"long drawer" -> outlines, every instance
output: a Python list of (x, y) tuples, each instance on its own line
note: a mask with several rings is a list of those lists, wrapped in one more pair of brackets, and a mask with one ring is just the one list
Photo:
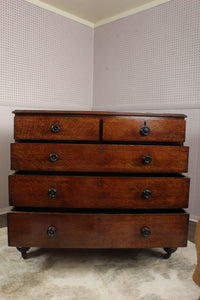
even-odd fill
[(37, 247), (72, 248), (147, 248), (156, 247), (186, 247), (187, 241), (188, 213), (151, 213), (147, 214), (141, 213), (137, 214), (129, 213), (62, 213), (55, 212), (53, 213), (44, 212), (12, 212), (8, 214), (8, 240), (9, 246)]
[(138, 172), (149, 173), (153, 172), (170, 173), (178, 173), (187, 172), (188, 164), (188, 147), (172, 146), (157, 146), (135, 145), (122, 145), (82, 144), (68, 144), (46, 143), (15, 143), (11, 145), (11, 170), (46, 171), (61, 171), (84, 172)]
[(188, 207), (189, 187), (189, 178), (181, 176), (149, 177), (142, 176), (138, 177), (104, 176), (92, 176), (36, 175), (9, 175), (9, 193), (11, 206), (34, 207), (51, 207), (74, 208), (117, 208), (148, 209), (153, 208), (158, 209), (177, 208)]

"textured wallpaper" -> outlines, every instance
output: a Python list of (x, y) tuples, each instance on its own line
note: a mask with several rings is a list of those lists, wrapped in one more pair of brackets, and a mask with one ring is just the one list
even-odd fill
[(0, 70), (1, 74), (0, 79), (0, 105), (21, 106), (31, 106), (37, 108), (42, 108), (91, 109), (92, 103), (93, 50), (93, 29), (41, 8), (22, 0), (0, 0)]
[(173, 0), (167, 3), (108, 24), (99, 27), (95, 29), (94, 43), (94, 109), (114, 109), (121, 110), (142, 108), (147, 109), (157, 108), (186, 107), (200, 107), (200, 0)]

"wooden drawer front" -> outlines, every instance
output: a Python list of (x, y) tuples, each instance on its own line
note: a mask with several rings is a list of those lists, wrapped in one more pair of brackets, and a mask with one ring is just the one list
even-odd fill
[(23, 116), (15, 116), (14, 138), (17, 140), (71, 140), (99, 140), (99, 119), (94, 117), (73, 117), (49, 116)]
[[(85, 213), (55, 213), (23, 212), (12, 212), (8, 214), (8, 234), (9, 246), (37, 247), (70, 248), (140, 248), (163, 247), (177, 247), (186, 246), (187, 242), (188, 219), (188, 215), (184, 213), (171, 213), (167, 214), (163, 213), (141, 214), (108, 214), (98, 213), (91, 214)], [(148, 227), (151, 232), (150, 237), (143, 237), (141, 231), (143, 227)], [(52, 235), (54, 236), (49, 236), (47, 232)]]
[(130, 208), (134, 209), (165, 208), (180, 208), (188, 206), (189, 184), (189, 178), (183, 177), (155, 177), (151, 178), (147, 177), (113, 177), (71, 176), (17, 175), (9, 175), (10, 199), (10, 206), (39, 207), (51, 207), (74, 208)]
[[(58, 144), (16, 143), (11, 145), (11, 170), (18, 170), (63, 171), (71, 171), (106, 172), (173, 172), (178, 173), (187, 172), (188, 152), (188, 147), (170, 146), (148, 146), (118, 145), (103, 145), (99, 144), (95, 145), (89, 144)], [(151, 163), (147, 164), (142, 161), (150, 156), (152, 159)], [(51, 162), (50, 157), (58, 160)]]
[[(185, 138), (185, 120), (181, 119), (152, 119), (154, 118), (148, 119), (139, 118), (134, 119), (128, 118), (103, 118), (103, 140), (109, 141), (145, 141), (176, 142), (184, 142)], [(142, 135), (146, 132), (144, 127), (148, 127), (150, 131), (147, 130), (146, 135)]]

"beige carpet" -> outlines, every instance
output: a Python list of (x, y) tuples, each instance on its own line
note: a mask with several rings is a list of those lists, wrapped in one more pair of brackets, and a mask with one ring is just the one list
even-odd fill
[(20, 253), (16, 249), (11, 247), (7, 247), (7, 231), (5, 227), (0, 230), (0, 299), (3, 300), (9, 299), (14, 300), (32, 299), (36, 300), (40, 299), (45, 300), (53, 299), (80, 300), (178, 300), (197, 300), (200, 294), (200, 289), (192, 280), (192, 274), (194, 270), (196, 262), (195, 245), (189, 242), (187, 248), (179, 248), (177, 252), (173, 254), (169, 260), (162, 259), (161, 253), (165, 253), (162, 249), (132, 250), (89, 250), (45, 249), (31, 248), (29, 251), (31, 257), (27, 260), (23, 260)]

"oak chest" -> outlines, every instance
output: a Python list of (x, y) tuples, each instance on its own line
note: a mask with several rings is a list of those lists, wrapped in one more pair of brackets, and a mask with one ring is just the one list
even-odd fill
[(189, 216), (182, 208), (188, 208), (189, 188), (189, 178), (181, 174), (187, 172), (188, 166), (188, 147), (183, 146), (185, 138), (185, 115), (96, 112), (50, 111), (15, 111), (14, 128), (15, 143), (11, 144), (11, 169), (15, 171), (9, 178), (9, 193), (10, 205), (15, 207), (8, 215), (8, 240), (9, 246), (15, 246), (21, 252), (23, 257), (27, 257), (27, 250), (31, 247), (58, 248), (143, 248), (162, 247), (167, 252), (164, 257), (168, 257), (179, 247), (187, 246), (188, 220)]

